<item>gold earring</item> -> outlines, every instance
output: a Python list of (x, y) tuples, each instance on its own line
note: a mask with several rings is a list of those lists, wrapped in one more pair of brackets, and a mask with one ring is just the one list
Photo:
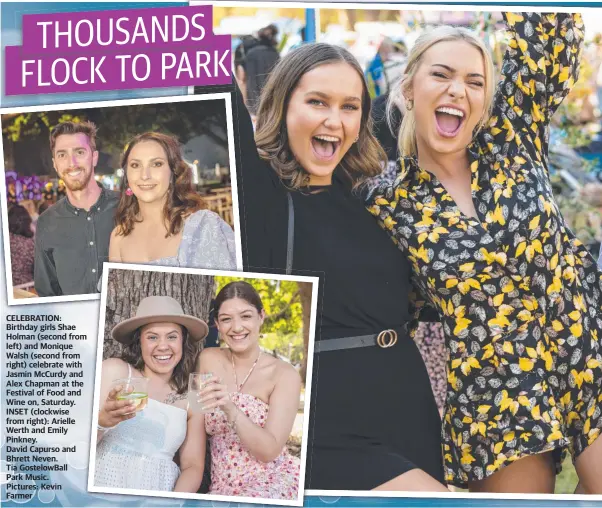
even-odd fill
[(406, 108), (409, 112), (410, 111), (412, 110), (414, 105), (414, 101), (410, 99), (406, 99)]

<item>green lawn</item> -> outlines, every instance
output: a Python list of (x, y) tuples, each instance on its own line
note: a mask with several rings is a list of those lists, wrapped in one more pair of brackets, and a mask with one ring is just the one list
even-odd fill
[(561, 473), (557, 476), (556, 481), (555, 493), (560, 494), (572, 494), (577, 486), (578, 478), (569, 453), (563, 463), (563, 468)]

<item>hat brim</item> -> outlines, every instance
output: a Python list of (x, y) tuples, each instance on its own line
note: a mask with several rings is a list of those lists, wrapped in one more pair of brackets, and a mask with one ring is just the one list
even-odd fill
[(118, 324), (112, 329), (112, 338), (124, 344), (130, 344), (134, 338), (134, 332), (139, 328), (145, 325), (155, 323), (176, 323), (186, 328), (190, 339), (197, 341), (203, 340), (208, 334), (208, 326), (205, 321), (195, 317), (187, 315), (177, 315), (172, 314), (168, 315), (144, 316), (130, 318)]

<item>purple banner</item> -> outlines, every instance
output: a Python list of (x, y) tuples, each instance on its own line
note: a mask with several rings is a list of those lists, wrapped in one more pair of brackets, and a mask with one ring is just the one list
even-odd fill
[(68, 55), (61, 57), (46, 57), (39, 59), (23, 55), (19, 46), (6, 47), (5, 66), (14, 71), (6, 74), (5, 95), (34, 94), (167, 87), (184, 86), (205, 86), (231, 83), (231, 54), (228, 41), (213, 39), (200, 48), (178, 48), (135, 54), (111, 54), (86, 56)]
[(120, 10), (34, 15), (23, 16), (23, 46), (6, 46), (4, 64), (12, 72), (5, 72), (5, 95), (101, 91), (142, 88), (221, 85), (231, 83), (232, 56), (231, 51), (231, 37), (227, 35), (212, 35), (212, 5), (202, 6)]
[(144, 9), (134, 9), (34, 15), (24, 15), (22, 31), (24, 54), (61, 53), (72, 51), (98, 52), (119, 51), (135, 54), (135, 50), (143, 50), (158, 44), (164, 44), (170, 46), (190, 46), (195, 43), (201, 45), (204, 41), (215, 37), (212, 32), (213, 15), (211, 5)]

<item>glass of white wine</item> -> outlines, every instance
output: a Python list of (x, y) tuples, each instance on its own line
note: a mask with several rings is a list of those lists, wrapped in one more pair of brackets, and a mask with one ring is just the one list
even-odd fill
[(113, 387), (121, 386), (121, 388), (116, 398), (118, 400), (127, 400), (135, 403), (135, 411), (138, 412), (142, 411), (147, 406), (148, 400), (148, 379), (143, 377), (131, 377), (133, 378), (122, 379), (118, 379), (112, 382)]
[(200, 392), (208, 381), (213, 378), (213, 372), (204, 372), (202, 373), (191, 373), (189, 377), (188, 396), (188, 406), (191, 411), (195, 413), (204, 413), (208, 412), (204, 407), (203, 403), (200, 400)]

